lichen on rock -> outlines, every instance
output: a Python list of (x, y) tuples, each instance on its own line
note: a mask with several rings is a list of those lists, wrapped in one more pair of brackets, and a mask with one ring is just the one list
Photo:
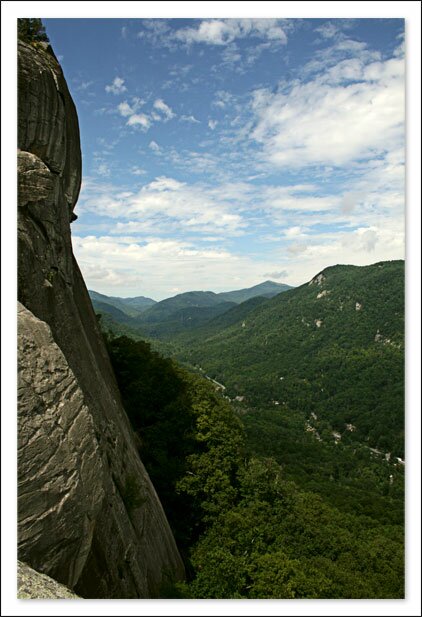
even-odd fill
[(19, 600), (34, 599), (81, 599), (75, 594), (65, 586), (59, 583), (50, 577), (35, 570), (26, 564), (18, 561), (18, 587), (17, 596)]

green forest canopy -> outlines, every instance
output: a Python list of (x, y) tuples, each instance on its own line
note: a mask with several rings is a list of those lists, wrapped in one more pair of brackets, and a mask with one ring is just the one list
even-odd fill
[[(320, 495), (303, 489), (289, 478), (275, 458), (253, 454), (242, 421), (209, 381), (190, 373), (152, 351), (149, 344), (126, 337), (108, 337), (107, 344), (126, 410), (139, 439), (139, 451), (160, 497), (185, 561), (188, 574), (187, 582), (163, 590), (164, 597), (222, 598), (403, 598), (403, 529), (401, 521), (385, 522), (371, 516), (370, 511), (357, 514), (336, 508)], [(371, 472), (372, 462), (367, 460), (360, 468)], [(140, 507), (132, 494), (132, 507)]]

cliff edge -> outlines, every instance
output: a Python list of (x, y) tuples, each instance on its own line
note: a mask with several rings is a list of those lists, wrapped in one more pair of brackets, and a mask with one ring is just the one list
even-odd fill
[(119, 392), (85, 284), (72, 252), (70, 226), (81, 183), (81, 156), (77, 114), (59, 64), (47, 45), (34, 47), (19, 40), (18, 53), (18, 292), (19, 299), (18, 326), (19, 393), (18, 398), (19, 448), (18, 461), (18, 557), (36, 570), (53, 578), (85, 598), (139, 598), (158, 597), (162, 583), (183, 578), (183, 565), (161, 505), (137, 452), (132, 430), (121, 404)]

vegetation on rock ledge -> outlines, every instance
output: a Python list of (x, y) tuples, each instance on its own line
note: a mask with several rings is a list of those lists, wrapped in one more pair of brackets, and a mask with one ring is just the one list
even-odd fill
[(42, 23), (41, 19), (37, 18), (18, 18), (17, 23), (18, 39), (28, 43), (32, 43), (49, 42), (49, 39), (45, 31), (45, 28)]

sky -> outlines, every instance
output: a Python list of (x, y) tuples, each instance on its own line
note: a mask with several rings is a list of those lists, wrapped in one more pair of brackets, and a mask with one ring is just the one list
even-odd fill
[(267, 279), (300, 286), (323, 268), (340, 263), (364, 265), (383, 260), (404, 258), (404, 67), (404, 21), (400, 19), (95, 19), (49, 18), (43, 20), (52, 45), (61, 64), (79, 115), (84, 178), (72, 230), (73, 248), (88, 287), (104, 294), (124, 297), (143, 295), (159, 300), (188, 290), (211, 290), (217, 292), (252, 286)]
[[(84, 187), (76, 209), (80, 218), (72, 224), (74, 248), (89, 287), (113, 295), (149, 295), (157, 299), (174, 293), (173, 288), (226, 290), (257, 283), (272, 272), (283, 276), (274, 280), (300, 285), (326, 266), (336, 263), (369, 263), (403, 256), (403, 101), (396, 112), (397, 80), (403, 96), (403, 76), (388, 78), (389, 61), (401, 59), (403, 21), (398, 19), (342, 20), (327, 19), (332, 16), (406, 17), (407, 79), (407, 132), (406, 391), (406, 454), (408, 490), (406, 496), (406, 601), (361, 601), (367, 615), (420, 615), (420, 371), (420, 247), (420, 58), (420, 3), (404, 1), (301, 2), (182, 2), (37, 2), (3, 2), (1, 6), (2, 120), (2, 234), (2, 355), (5, 359), (2, 380), (2, 402), (7, 409), (16, 409), (16, 219), (16, 160), (10, 156), (10, 145), (16, 142), (16, 17), (63, 16), (44, 20), (78, 110), (82, 138)], [(271, 227), (270, 233), (261, 233), (254, 222), (236, 236), (220, 232), (214, 245), (203, 235), (186, 228), (186, 222), (166, 214), (165, 230), (151, 223), (153, 207), (147, 214), (120, 196), (120, 213), (106, 216), (94, 207), (94, 199), (131, 191), (136, 195), (158, 177), (173, 178), (205, 193), (209, 186), (222, 187), (211, 164), (201, 177), (188, 150), (213, 157), (214, 165), (231, 178), (233, 190), (239, 178), (255, 188), (256, 202), (261, 204), (260, 223)], [(286, 37), (285, 44), (270, 38), (240, 36), (218, 42), (184, 41), (172, 33), (184, 24), (165, 20), (171, 31), (138, 37), (138, 32), (147, 30), (142, 19), (120, 21), (111, 17), (141, 15), (221, 15), (220, 22), (237, 15), (327, 16), (320, 21), (306, 19), (278, 22)], [(16, 558), (16, 473), (10, 473), (10, 461), (15, 460), (16, 414), (2, 414), (2, 493), (4, 504), (1, 550), (5, 563)], [(290, 187), (307, 180), (318, 190), (303, 194), (309, 197), (330, 196), (337, 202), (328, 210), (287, 210), (265, 198), (265, 187)], [(381, 147), (362, 123), (370, 106), (364, 102), (364, 92), (389, 95), (376, 124), (387, 139)], [(16, 579), (14, 568), (2, 569), (2, 603), (11, 615), (28, 614), (15, 597)], [(151, 126), (144, 133), (116, 109), (121, 102), (148, 96), (148, 102), (136, 112), (150, 116)], [(86, 614), (139, 614), (138, 605), (115, 603), (84, 604)], [(316, 615), (338, 615), (353, 611), (348, 602), (321, 600), (311, 606)], [(133, 248), (125, 253), (127, 234), (119, 232), (118, 222), (150, 222), (153, 231), (130, 233)], [(178, 115), (165, 123), (152, 122), (151, 107), (160, 98)], [(288, 165), (270, 157), (281, 149), (277, 137), (303, 151)], [(330, 122), (337, 118), (335, 131), (341, 141), (344, 127), (351, 127), (344, 138), (357, 144), (355, 153), (342, 158)], [(265, 108), (253, 108), (253, 92), (263, 87), (277, 115), (267, 106), (267, 125), (263, 125)], [(331, 148), (336, 164), (312, 158), (312, 135), (322, 148)], [(168, 239), (189, 244), (196, 255), (185, 256), (165, 243), (161, 252), (155, 241)], [(236, 97), (226, 102), (227, 121), (211, 103), (220, 89)], [(30, 608), (33, 615), (55, 615), (57, 607), (41, 600)], [(176, 144), (182, 160), (176, 167), (168, 142), (179, 126), (183, 132)], [(258, 600), (256, 607), (245, 611), (278, 615), (283, 609), (277, 601), (264, 607)], [(198, 606), (182, 602), (172, 609), (175, 615), (196, 615)], [(238, 137), (221, 160), (223, 129)], [(88, 17), (100, 13), (111, 18), (102, 24), (91, 18), (72, 23), (70, 16)], [(118, 77), (125, 80), (120, 95), (104, 89)], [(371, 83), (367, 71), (372, 63), (386, 74)], [(367, 231), (376, 233), (376, 247), (363, 246), (362, 236)], [(303, 615), (307, 612), (300, 600), (288, 605), (290, 614)], [(355, 59), (358, 69), (354, 81), (341, 67)], [(169, 608), (156, 599), (149, 607), (151, 614), (161, 614)], [(192, 65), (191, 76), (172, 75), (175, 66)], [(257, 141), (253, 131), (259, 125), (267, 130), (267, 140)], [(306, 102), (309, 121), (318, 114), (312, 133), (301, 110)], [(247, 213), (233, 201), (230, 209), (248, 222)], [(293, 239), (285, 230), (300, 226), (301, 239)], [(230, 252), (230, 259), (215, 256), (216, 246)], [(338, 101), (344, 93), (343, 103), (330, 110), (330, 93)], [(162, 148), (161, 156), (151, 156), (153, 140)], [(231, 173), (227, 152), (238, 162), (238, 169)], [(203, 257), (204, 246), (214, 250), (214, 260)], [(190, 110), (202, 124), (186, 122)], [(203, 266), (207, 276), (196, 276), (195, 266)], [(61, 614), (73, 614), (72, 606), (63, 604)], [(144, 245), (149, 247), (150, 255), (135, 255)], [(296, 242), (302, 241), (303, 254), (294, 253)], [(229, 125), (239, 114), (245, 125)], [(88, 251), (82, 242), (90, 235), (92, 244)], [(332, 79), (335, 65), (343, 81)], [(400, 127), (400, 137), (392, 138), (393, 127)], [(212, 143), (200, 147), (202, 134)], [(331, 23), (324, 36), (317, 28)], [(207, 121), (220, 120), (211, 132)], [(240, 58), (227, 62), (236, 49)], [(361, 119), (352, 102), (360, 103)], [(283, 112), (292, 114), (283, 126)], [(280, 225), (280, 215), (286, 215), (286, 225)], [(291, 107), (282, 106), (288, 96)], [(253, 51), (261, 55), (253, 62)], [(111, 240), (111, 251), (103, 246)], [(173, 87), (163, 86), (173, 79)]]

